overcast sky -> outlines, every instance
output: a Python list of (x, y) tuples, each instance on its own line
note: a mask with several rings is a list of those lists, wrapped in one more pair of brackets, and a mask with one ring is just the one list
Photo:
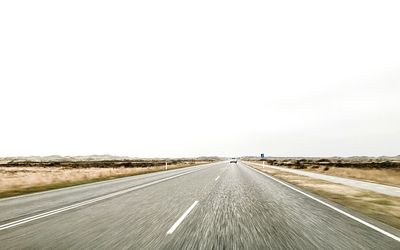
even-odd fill
[(2, 0), (0, 5), (0, 156), (35, 155), (73, 155), (106, 154), (148, 157), (217, 155), (226, 156), (257, 155), (261, 153), (277, 156), (299, 156), (400, 155), (400, 2), (396, 1), (231, 1), (174, 1), (83, 1), (26, 1)]

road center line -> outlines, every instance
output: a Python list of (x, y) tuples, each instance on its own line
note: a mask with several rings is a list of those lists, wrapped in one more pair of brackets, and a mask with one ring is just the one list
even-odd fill
[(217, 176), (215, 180), (216, 181), (221, 177), (219, 176)]
[(198, 170), (188, 171), (180, 174), (168, 177), (161, 179), (148, 183), (133, 187), (123, 190), (115, 192), (95, 198), (80, 202), (64, 207), (39, 214), (22, 219), (11, 222), (4, 224), (0, 224), (0, 231), (20, 225), (32, 221), (36, 220), (56, 214), (73, 209), (87, 205), (96, 202), (111, 198), (120, 195), (133, 191), (146, 187), (162, 182), (179, 177), (185, 175), (202, 170), (200, 169)]
[(182, 222), (186, 217), (193, 209), (198, 203), (198, 201), (195, 201), (185, 212), (173, 225), (167, 232), (167, 234), (172, 234), (175, 230)]
[(315, 201), (320, 203), (340, 213), (345, 216), (350, 218), (374, 230), (393, 239), (394, 240), (400, 242), (400, 237), (399, 237), (384, 230), (361, 219), (342, 210), (330, 204), (323, 201), (304, 192), (285, 183), (285, 182), (281, 181), (276, 178), (266, 174), (256, 169), (250, 167), (244, 164), (244, 165), (252, 170), (257, 172), (289, 188), (314, 200)]

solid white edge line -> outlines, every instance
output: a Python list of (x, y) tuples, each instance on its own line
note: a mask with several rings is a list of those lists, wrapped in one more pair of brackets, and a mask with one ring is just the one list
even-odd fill
[(164, 178), (148, 183), (137, 186), (123, 190), (104, 195), (99, 197), (80, 202), (64, 207), (39, 214), (25, 218), (15, 221), (0, 225), (0, 231), (20, 225), (32, 221), (46, 217), (66, 211), (80, 207), (86, 205), (99, 201), (114, 197), (123, 194), (139, 189), (159, 183), (165, 181), (179, 177), (188, 174), (199, 171), (201, 170), (192, 170), (194, 171), (189, 171), (176, 175)]
[(172, 234), (175, 230), (182, 222), (186, 217), (193, 209), (198, 203), (197, 199), (185, 212), (173, 225), (167, 232), (167, 234)]
[(396, 241), (400, 242), (400, 237), (398, 237), (380, 228), (365, 221), (346, 212), (332, 205), (325, 202), (306, 193), (289, 185), (284, 182), (277, 179), (260, 171), (257, 169), (250, 167), (245, 164), (243, 164), (247, 167), (283, 185), (314, 200), (342, 214), (378, 232), (391, 238)]
[(216, 181), (221, 177), (219, 176), (217, 176), (215, 180)]

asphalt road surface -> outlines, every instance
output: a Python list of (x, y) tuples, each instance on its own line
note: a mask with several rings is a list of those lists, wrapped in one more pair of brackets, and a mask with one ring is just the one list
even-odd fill
[(352, 218), (342, 213), (248, 167), (241, 163), (235, 164), (223, 162), (187, 168), (143, 175), (19, 197), (0, 200), (0, 249), (400, 249), (399, 231), (365, 218), (356, 217)]

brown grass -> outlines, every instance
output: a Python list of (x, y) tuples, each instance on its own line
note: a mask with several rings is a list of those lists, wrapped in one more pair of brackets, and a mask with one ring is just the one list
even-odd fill
[[(341, 167), (323, 166), (319, 166), (306, 166), (298, 170), (301, 170), (319, 173), (335, 176), (354, 179), (388, 185), (396, 186), (400, 187), (400, 168), (359, 168)], [(285, 166), (276, 166), (279, 167), (285, 168)], [(261, 162), (253, 162), (259, 164)]]
[[(82, 184), (98, 181), (148, 173), (166, 170), (164, 166), (160, 166), (158, 167), (134, 168), (71, 168), (53, 167), (49, 168), (41, 167), (0, 167), (0, 197), (7, 197), (29, 193), (41, 191)], [(185, 167), (194, 166), (194, 164), (183, 163), (179, 163), (174, 165), (168, 165), (168, 170)], [(195, 165), (202, 164), (199, 162)]]
[(328, 199), (380, 221), (397, 228), (400, 229), (400, 198), (377, 193), (343, 185), (294, 174), (269, 168), (264, 168), (254, 165), (250, 165), (253, 167), (283, 180), (296, 185), (304, 189)]
[(400, 187), (400, 169), (369, 169), (351, 168), (347, 168), (329, 167), (326, 171), (324, 168), (326, 167), (319, 167), (317, 168), (309, 168), (304, 170), (336, 176), (356, 179), (373, 182), (383, 184), (391, 185)]

